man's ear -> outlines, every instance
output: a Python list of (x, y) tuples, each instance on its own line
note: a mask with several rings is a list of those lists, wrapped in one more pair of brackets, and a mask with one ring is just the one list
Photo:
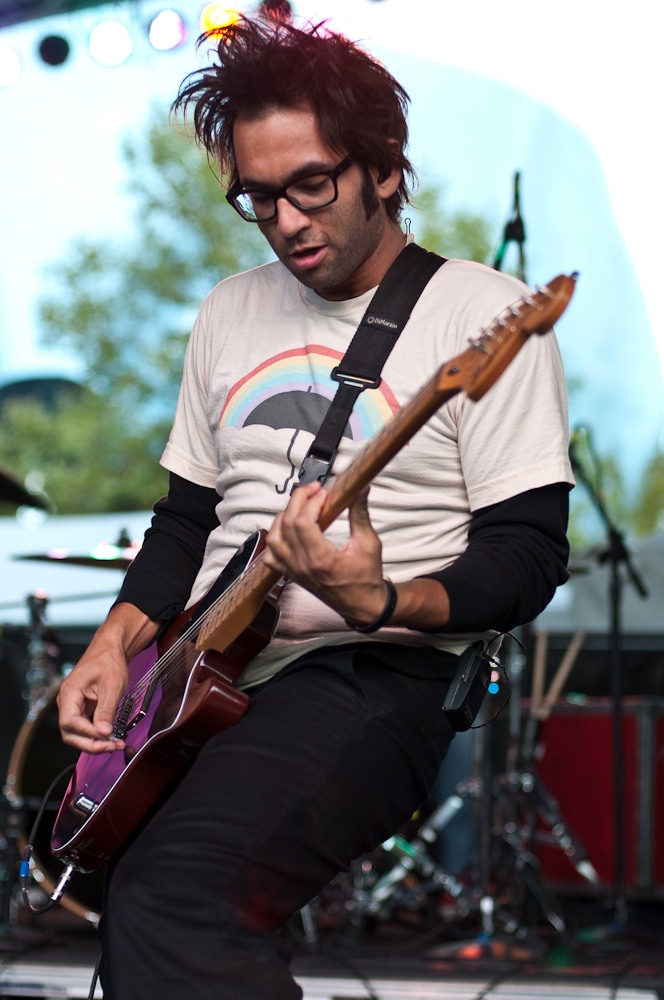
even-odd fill
[[(377, 193), (381, 199), (385, 200), (392, 196), (397, 190), (402, 178), (402, 172), (401, 168), (395, 166), (389, 172), (378, 175), (376, 182)], [(388, 139), (388, 143), (398, 152), (399, 144), (396, 139)]]

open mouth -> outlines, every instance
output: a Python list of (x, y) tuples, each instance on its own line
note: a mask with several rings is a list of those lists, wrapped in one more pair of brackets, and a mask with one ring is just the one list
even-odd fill
[(324, 246), (308, 247), (300, 249), (291, 253), (291, 260), (299, 267), (304, 269), (314, 267), (320, 263), (326, 251), (326, 247)]

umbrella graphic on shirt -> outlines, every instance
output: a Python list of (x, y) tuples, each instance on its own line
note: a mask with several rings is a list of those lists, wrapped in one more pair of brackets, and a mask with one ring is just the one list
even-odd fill
[[(317, 391), (315, 386), (310, 385), (306, 391), (292, 390), (281, 392), (262, 401), (250, 412), (244, 421), (243, 426), (258, 424), (270, 427), (274, 429), (290, 428), (307, 431), (315, 436), (331, 404), (331, 400)], [(353, 435), (348, 421), (342, 435), (352, 439)]]
[[(295, 428), (286, 453), (286, 458), (290, 465), (290, 471), (282, 486), (275, 484), (275, 491), (280, 494), (285, 493), (296, 471), (291, 457), (292, 449), (301, 429), (315, 436), (331, 404), (327, 397), (313, 391), (314, 387), (310, 385), (307, 391), (295, 390), (279, 393), (262, 401), (249, 415), (244, 422), (245, 427), (252, 424), (260, 424), (274, 429)], [(342, 435), (352, 439), (351, 425), (347, 422)]]
[[(339, 386), (331, 377), (331, 371), (342, 360), (342, 353), (320, 345), (308, 345), (272, 356), (235, 383), (228, 394), (219, 418), (219, 428), (232, 426), (239, 429), (254, 425), (262, 425), (276, 430), (293, 429), (294, 433), (287, 450), (286, 459), (292, 468), (284, 486), (274, 485), (278, 493), (284, 492), (295, 471), (290, 455), (299, 431), (305, 431), (315, 436)], [(383, 380), (379, 388), (361, 393), (344, 431), (344, 435), (354, 441), (361, 441), (372, 437), (400, 407), (388, 384)]]

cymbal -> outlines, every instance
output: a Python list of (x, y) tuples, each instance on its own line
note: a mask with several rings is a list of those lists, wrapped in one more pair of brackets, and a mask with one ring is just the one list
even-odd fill
[(133, 561), (141, 547), (141, 541), (131, 539), (123, 527), (114, 545), (108, 542), (100, 542), (91, 552), (84, 554), (74, 554), (63, 548), (55, 548), (45, 553), (41, 553), (13, 556), (16, 560), (55, 562), (68, 564), (126, 571)]
[(23, 555), (13, 556), (15, 560), (54, 562), (73, 565), (97, 567), (97, 568), (126, 570), (133, 563), (133, 558), (128, 558), (121, 556), (110, 558), (102, 558), (91, 555), (73, 555), (65, 554), (61, 555), (50, 553)]
[(0, 501), (8, 502), (21, 506), (27, 506), (40, 508), (46, 510), (48, 506), (44, 498), (29, 492), (14, 476), (7, 472), (0, 470)]

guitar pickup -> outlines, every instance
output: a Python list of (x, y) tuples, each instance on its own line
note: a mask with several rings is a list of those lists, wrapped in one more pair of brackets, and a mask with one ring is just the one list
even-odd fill
[(98, 803), (81, 793), (74, 802), (74, 807), (88, 815), (92, 815), (98, 807)]

